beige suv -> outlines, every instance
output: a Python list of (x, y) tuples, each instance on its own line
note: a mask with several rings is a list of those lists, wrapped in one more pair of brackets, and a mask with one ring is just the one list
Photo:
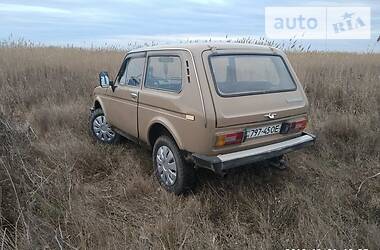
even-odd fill
[(161, 185), (169, 191), (179, 194), (189, 189), (194, 182), (194, 168), (199, 167), (209, 168), (217, 173), (223, 173), (229, 169), (259, 161), (270, 159), (274, 162), (282, 163), (281, 156), (286, 153), (314, 143), (314, 136), (303, 132), (307, 123), (308, 102), (301, 85), (285, 54), (279, 50), (271, 47), (228, 43), (224, 44), (183, 44), (176, 46), (167, 46), (153, 47), (134, 50), (127, 54), (114, 81), (110, 80), (107, 72), (100, 73), (100, 86), (94, 89), (94, 105), (91, 112), (90, 126), (93, 136), (103, 143), (116, 143), (122, 136), (151, 148), (154, 170)]

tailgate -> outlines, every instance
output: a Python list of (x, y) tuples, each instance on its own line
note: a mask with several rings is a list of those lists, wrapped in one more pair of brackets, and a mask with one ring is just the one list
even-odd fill
[(217, 127), (225, 127), (267, 121), (271, 120), (266, 116), (270, 113), (275, 115), (274, 119), (278, 119), (295, 116), (307, 113), (306, 103), (301, 94), (297, 91), (293, 92), (288, 92), (258, 95), (235, 97), (226, 98), (214, 95), (214, 100), (217, 117)]
[[(261, 123), (266, 121), (271, 122), (276, 119), (285, 118), (307, 113), (307, 101), (301, 85), (298, 80), (285, 55), (262, 53), (255, 53), (249, 51), (204, 51), (203, 56), (204, 65), (208, 77), (216, 115), (216, 127), (220, 128), (238, 125), (257, 123)], [(269, 118), (267, 114), (274, 114), (274, 117)]]

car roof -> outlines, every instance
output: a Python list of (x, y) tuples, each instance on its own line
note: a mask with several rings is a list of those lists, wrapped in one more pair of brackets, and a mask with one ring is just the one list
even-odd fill
[(220, 43), (213, 43), (184, 43), (165, 45), (160, 45), (135, 49), (128, 53), (142, 52), (151, 51), (169, 50), (176, 49), (183, 50), (187, 50), (195, 54), (197, 53), (201, 53), (206, 50), (212, 49), (221, 50), (253, 50), (259, 52), (273, 53), (276, 49), (272, 47), (268, 46), (251, 44), (243, 43), (232, 43), (228, 42)]

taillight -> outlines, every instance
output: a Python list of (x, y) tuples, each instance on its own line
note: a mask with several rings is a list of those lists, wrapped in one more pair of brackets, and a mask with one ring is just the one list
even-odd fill
[(303, 118), (286, 122), (282, 125), (280, 133), (282, 134), (293, 133), (299, 132), (304, 130), (306, 128), (307, 124), (308, 121), (306, 117), (304, 118)]
[(215, 146), (217, 147), (221, 147), (227, 145), (231, 145), (238, 144), (242, 143), (242, 141), (244, 137), (244, 133), (242, 132), (237, 132), (235, 133), (226, 134), (222, 135), (218, 135), (216, 138), (216, 142)]

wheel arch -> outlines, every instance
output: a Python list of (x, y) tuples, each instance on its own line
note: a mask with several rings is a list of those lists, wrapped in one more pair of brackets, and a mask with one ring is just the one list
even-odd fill
[(104, 105), (102, 100), (100, 99), (102, 98), (96, 97), (94, 101), (93, 106), (94, 109), (98, 109), (98, 108), (102, 109), (105, 115), (106, 117), (107, 115), (107, 110), (105, 109), (105, 105)]
[(102, 105), (101, 105), (99, 100), (95, 100), (94, 103), (94, 109), (102, 109)]
[(153, 147), (155, 142), (158, 138), (160, 135), (167, 134), (174, 140), (177, 145), (179, 149), (183, 149), (183, 146), (177, 132), (174, 128), (169, 121), (155, 120), (154, 119), (149, 127), (147, 134), (147, 142), (150, 147)]

